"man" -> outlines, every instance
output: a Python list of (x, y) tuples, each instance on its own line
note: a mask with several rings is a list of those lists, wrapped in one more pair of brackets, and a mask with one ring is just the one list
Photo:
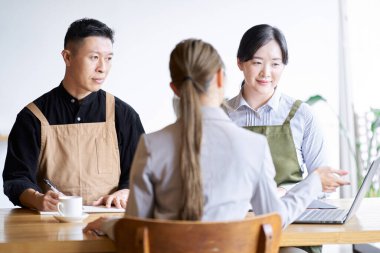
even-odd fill
[[(129, 190), (129, 171), (139, 137), (144, 131), (138, 114), (126, 103), (100, 89), (107, 76), (111, 66), (113, 54), (113, 31), (102, 22), (92, 19), (80, 19), (71, 24), (66, 34), (62, 54), (66, 67), (64, 78), (60, 85), (37, 99), (26, 107), (18, 114), (14, 125), (9, 136), (8, 149), (3, 173), (4, 185), (4, 192), (9, 198), (13, 204), (45, 211), (56, 210), (59, 194), (82, 196), (85, 205), (105, 205), (125, 208)], [(49, 179), (61, 193), (55, 192), (42, 180)]]

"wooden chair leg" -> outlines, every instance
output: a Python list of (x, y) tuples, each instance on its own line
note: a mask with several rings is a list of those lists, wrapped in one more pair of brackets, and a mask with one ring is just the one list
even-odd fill
[(273, 229), (271, 225), (269, 224), (263, 224), (261, 227), (259, 244), (258, 247), (259, 247), (259, 251), (258, 252), (268, 253), (272, 253), (273, 241)]
[(140, 227), (139, 229), (138, 227), (136, 242), (138, 250), (139, 253), (148, 253), (150, 252), (149, 243), (149, 235), (148, 228), (146, 227)]

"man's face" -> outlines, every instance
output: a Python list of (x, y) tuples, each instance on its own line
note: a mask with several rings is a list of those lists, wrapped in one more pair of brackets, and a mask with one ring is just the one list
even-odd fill
[(65, 75), (64, 85), (70, 94), (78, 98), (82, 98), (93, 92), (98, 91), (105, 80), (111, 67), (113, 52), (113, 46), (111, 40), (105, 37), (91, 36), (84, 39), (76, 45), (69, 46), (67, 50), (65, 50), (69, 57), (65, 57), (65, 53), (63, 53), (66, 65), (66, 77)]

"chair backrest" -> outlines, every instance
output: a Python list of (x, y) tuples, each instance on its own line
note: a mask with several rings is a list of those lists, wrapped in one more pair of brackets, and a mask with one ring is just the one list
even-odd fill
[(244, 253), (273, 253), (278, 252), (281, 233), (281, 219), (278, 214), (272, 213), (238, 221), (218, 222), (205, 222), (171, 221), (125, 217), (117, 222), (114, 229), (116, 248), (119, 253), (189, 253), (229, 253), (233, 252)]

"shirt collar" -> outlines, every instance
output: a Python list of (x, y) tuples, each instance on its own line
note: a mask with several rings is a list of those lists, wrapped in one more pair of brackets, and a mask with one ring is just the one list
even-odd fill
[(279, 88), (277, 88), (274, 93), (273, 95), (266, 104), (267, 105), (273, 110), (276, 111), (278, 111), (281, 95), (281, 92), (277, 89)]
[[(262, 108), (267, 106), (268, 107), (275, 111), (277, 111), (279, 107), (279, 104), (281, 96), (281, 92), (280, 92), (277, 87), (273, 95), (266, 104), (265, 104), (258, 109), (259, 110)], [(239, 93), (235, 99), (234, 103), (233, 103), (230, 105), (234, 111), (235, 111), (243, 107), (247, 107), (253, 110), (244, 98), (242, 94), (243, 88), (242, 88)]]
[[(65, 101), (67, 101), (72, 102), (74, 99), (76, 103), (79, 103), (77, 98), (76, 98), (69, 94), (65, 88), (64, 87), (62, 82), (61, 82), (58, 88), (59, 95), (62, 96)], [(99, 91), (90, 93), (90, 94), (81, 100), (80, 103), (82, 105), (87, 104), (93, 101), (97, 96), (100, 90)]]
[(234, 104), (235, 105), (232, 105), (234, 110), (237, 110), (242, 107), (246, 107), (250, 108), (249, 104), (247, 103), (242, 94), (243, 90), (243, 88), (241, 88), (239, 93)]

